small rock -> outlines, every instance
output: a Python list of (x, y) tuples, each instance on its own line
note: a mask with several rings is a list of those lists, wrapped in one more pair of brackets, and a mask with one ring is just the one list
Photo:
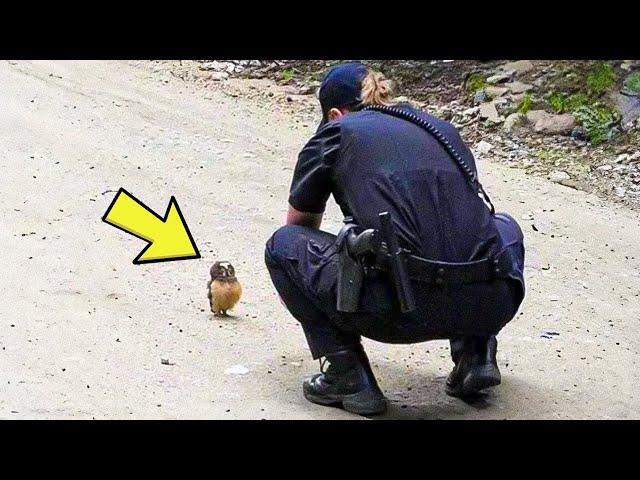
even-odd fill
[(482, 155), (485, 155), (489, 153), (494, 147), (493, 145), (483, 140), (482, 140), (476, 144), (474, 148), (476, 152)]
[(491, 76), (486, 79), (487, 83), (492, 84), (504, 83), (512, 80), (513, 77), (515, 73), (514, 71), (509, 71), (511, 72), (507, 72)]
[(626, 195), (626, 189), (622, 187), (615, 187), (614, 192), (617, 197), (622, 198)]
[(166, 365), (174, 365), (176, 364), (171, 362), (167, 359), (161, 358), (161, 364)]
[(503, 130), (508, 133), (513, 131), (516, 125), (522, 124), (526, 117), (520, 113), (516, 112), (509, 115), (506, 119), (503, 126)]
[(315, 92), (315, 87), (314, 87), (310, 85), (306, 85), (302, 87), (297, 91), (297, 94), (302, 95), (307, 95), (314, 94)]
[(503, 65), (502, 65), (501, 69), (505, 71), (514, 71), (518, 74), (522, 74), (527, 73), (532, 70), (534, 67), (532, 62), (528, 60), (518, 60), (520, 61), (509, 62)]
[(463, 116), (472, 116), (479, 112), (479, 107), (473, 107), (463, 111)]
[(570, 135), (572, 140), (577, 144), (581, 146), (582, 146), (586, 145), (587, 141), (587, 135), (585, 129), (581, 126), (577, 126), (572, 130)]
[(242, 365), (238, 364), (231, 367), (225, 370), (225, 374), (228, 375), (244, 375), (248, 373), (249, 371), (247, 368)]
[(210, 73), (210, 78), (211, 80), (216, 81), (220, 81), (225, 79), (229, 77), (229, 75), (227, 72), (215, 71)]
[(614, 168), (610, 165), (603, 165), (598, 167), (595, 169), (602, 172), (607, 171), (613, 170), (611, 169)]
[(228, 64), (216, 61), (211, 61), (213, 62), (206, 62), (200, 65), (200, 69), (205, 70), (221, 71), (226, 69)]
[(571, 178), (569, 174), (567, 172), (563, 171), (556, 170), (550, 173), (549, 180), (555, 183), (560, 183), (564, 181), (568, 180)]
[(489, 99), (491, 99), (502, 96), (509, 92), (509, 89), (504, 87), (493, 86), (489, 86), (484, 89), (484, 90), (487, 95)]
[(487, 119), (492, 122), (496, 123), (500, 123), (501, 119), (496, 108), (495, 104), (491, 102), (487, 102), (481, 104), (479, 108), (480, 116), (483, 119)]
[(509, 94), (509, 96), (513, 103), (518, 104), (520, 104), (524, 99), (526, 95), (525, 93), (520, 93), (518, 94)]
[(622, 153), (624, 154), (621, 154), (616, 157), (615, 163), (628, 163), (629, 159), (630, 159), (630, 155), (626, 153)]
[(525, 93), (530, 91), (534, 88), (532, 85), (516, 81), (515, 82), (505, 83), (504, 86), (506, 88), (513, 94), (518, 94)]
[(476, 92), (474, 96), (474, 104), (477, 105), (485, 102), (490, 99), (489, 98), (489, 97), (484, 89), (481, 89)]

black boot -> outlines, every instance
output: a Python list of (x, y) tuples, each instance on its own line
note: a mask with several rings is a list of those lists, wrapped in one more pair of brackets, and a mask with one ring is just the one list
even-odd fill
[(306, 399), (314, 403), (322, 405), (340, 405), (347, 411), (362, 415), (371, 415), (383, 413), (386, 409), (386, 402), (373, 374), (367, 356), (360, 344), (341, 351), (326, 355), (326, 359), (330, 364), (326, 371), (306, 379), (303, 383), (303, 392)]
[(487, 337), (475, 336), (461, 337), (450, 341), (452, 359), (456, 365), (446, 380), (446, 393), (451, 396), (464, 398), (476, 396), (481, 390), (501, 384), (501, 375), (496, 361), (497, 343), (496, 337), (492, 335)]

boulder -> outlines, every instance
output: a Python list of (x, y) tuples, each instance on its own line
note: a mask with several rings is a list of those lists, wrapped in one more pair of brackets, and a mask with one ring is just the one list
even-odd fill
[(531, 110), (526, 113), (526, 117), (528, 121), (532, 122), (534, 124), (539, 120), (550, 114), (543, 110)]
[(492, 122), (496, 123), (500, 123), (502, 120), (499, 115), (495, 105), (493, 102), (486, 102), (479, 105), (479, 110), (480, 118), (487, 119)]
[(576, 125), (576, 122), (574, 118), (571, 114), (552, 114), (542, 110), (531, 110), (526, 115), (527, 120), (533, 124), (535, 132), (543, 134), (556, 135), (569, 135)]
[(528, 60), (518, 60), (520, 61), (509, 62), (505, 64), (500, 68), (505, 71), (514, 71), (518, 74), (522, 74), (527, 73), (533, 70), (534, 66), (532, 62)]
[(517, 81), (506, 83), (505, 82), (504, 87), (506, 88), (514, 94), (518, 94), (525, 93), (530, 91), (534, 88), (532, 85), (524, 83)]
[(504, 95), (509, 92), (509, 89), (504, 87), (492, 86), (487, 86), (484, 90), (486, 94), (489, 99), (493, 99), (497, 97), (500, 97)]
[(511, 71), (507, 72), (498, 74), (491, 76), (486, 79), (487, 83), (491, 84), (495, 84), (508, 82), (512, 80), (515, 73), (515, 72)]
[(636, 96), (626, 95), (619, 93), (616, 98), (617, 102), (617, 106), (622, 116), (622, 123), (623, 125), (634, 121), (640, 117), (640, 97)]

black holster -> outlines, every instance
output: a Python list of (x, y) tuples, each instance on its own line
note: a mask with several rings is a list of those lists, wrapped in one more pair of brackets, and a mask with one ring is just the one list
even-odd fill
[(378, 250), (376, 230), (370, 229), (363, 232), (353, 221), (352, 216), (344, 219), (345, 224), (340, 231), (337, 238), (338, 264), (337, 295), (337, 310), (341, 312), (356, 312), (358, 308), (365, 274), (364, 258), (365, 254), (374, 254)]
[(345, 224), (337, 236), (338, 266), (337, 295), (337, 310), (341, 312), (356, 312), (359, 306), (362, 287), (366, 273), (366, 258), (374, 259), (379, 255), (384, 243), (390, 259), (391, 275), (397, 294), (401, 311), (405, 313), (416, 309), (412, 287), (405, 263), (406, 252), (399, 247), (398, 240), (388, 211), (379, 214), (381, 230), (369, 229), (361, 231), (350, 216), (344, 219)]

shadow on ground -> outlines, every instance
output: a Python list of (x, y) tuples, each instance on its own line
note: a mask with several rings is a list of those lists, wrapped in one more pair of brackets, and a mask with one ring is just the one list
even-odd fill
[(524, 418), (542, 418), (545, 410), (540, 407), (549, 401), (551, 395), (538, 387), (530, 384), (521, 378), (503, 374), (502, 384), (483, 392), (473, 399), (467, 401), (447, 396), (445, 392), (446, 376), (435, 375), (418, 368), (409, 371), (397, 365), (390, 363), (380, 367), (387, 379), (382, 387), (388, 400), (388, 411), (383, 415), (371, 418), (382, 420), (488, 419)]

